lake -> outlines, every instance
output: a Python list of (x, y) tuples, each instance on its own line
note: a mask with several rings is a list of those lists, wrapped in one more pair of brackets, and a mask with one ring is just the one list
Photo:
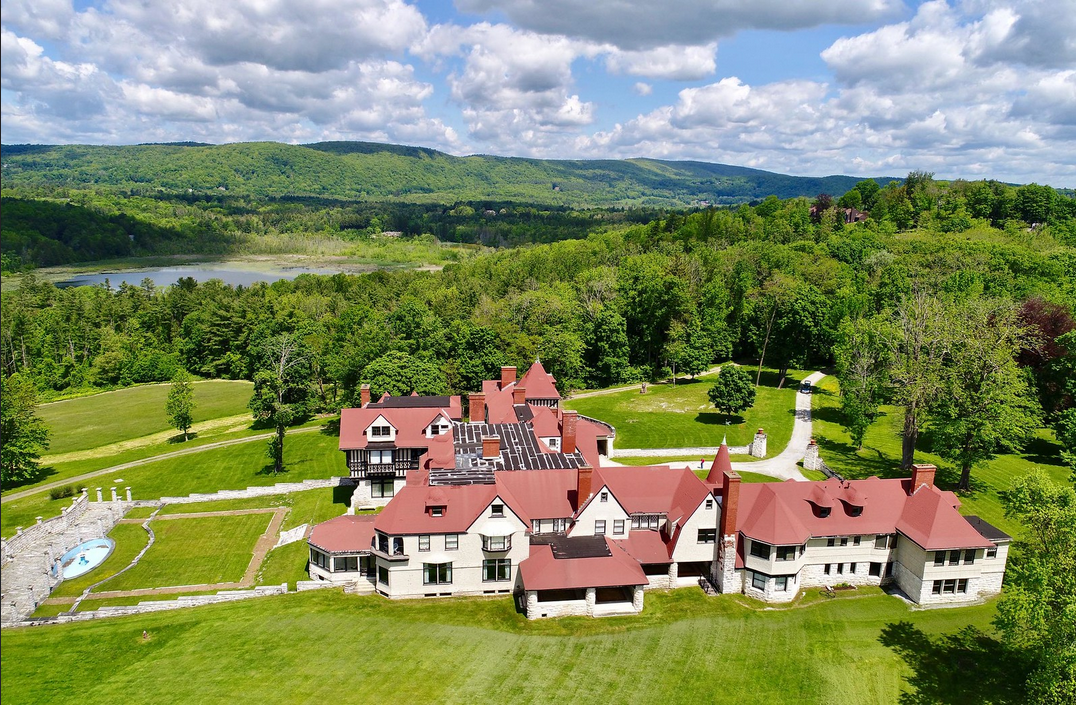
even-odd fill
[(173, 286), (179, 278), (190, 277), (199, 282), (218, 279), (232, 286), (242, 285), (248, 286), (257, 282), (272, 282), (280, 280), (292, 280), (302, 274), (330, 275), (340, 273), (341, 269), (322, 267), (300, 267), (265, 265), (246, 268), (235, 263), (206, 263), (200, 264), (138, 269), (119, 272), (107, 272), (80, 274), (55, 284), (61, 288), (104, 284), (107, 278), (111, 286), (118, 287), (124, 282), (138, 287), (145, 278), (151, 279), (157, 287)]

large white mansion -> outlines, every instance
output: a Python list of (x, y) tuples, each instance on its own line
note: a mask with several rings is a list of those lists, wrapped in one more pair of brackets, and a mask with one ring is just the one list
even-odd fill
[(723, 444), (706, 478), (666, 467), (600, 467), (616, 436), (612, 427), (561, 408), (554, 381), (537, 362), (517, 381), (515, 368), (504, 367), (500, 380), (486, 381), (482, 392), (470, 395), (470, 421), (463, 422), (460, 397), (385, 397), (374, 403), (364, 388), (362, 407), (342, 412), (340, 444), (356, 487), (352, 508), (384, 507), (378, 514), (345, 515), (315, 526), (310, 536), (310, 577), (396, 598), (513, 594), (528, 617), (627, 614), (642, 611), (644, 590), (704, 584), (724, 593), (742, 593), (771, 602), (791, 601), (803, 586), (894, 585), (917, 603), (967, 602), (1000, 592), (1010, 537), (984, 521), (960, 515), (956, 495), (934, 487), (934, 466), (916, 465), (911, 478), (741, 484)]

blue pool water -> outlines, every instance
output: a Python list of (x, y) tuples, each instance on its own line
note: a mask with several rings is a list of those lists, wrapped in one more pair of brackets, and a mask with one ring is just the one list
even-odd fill
[(65, 553), (61, 560), (62, 575), (64, 579), (70, 579), (82, 575), (96, 567), (108, 557), (115, 547), (115, 542), (111, 539), (106, 537), (84, 542)]

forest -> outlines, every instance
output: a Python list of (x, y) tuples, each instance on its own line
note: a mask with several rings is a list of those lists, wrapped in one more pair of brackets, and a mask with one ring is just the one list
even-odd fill
[[(987, 449), (963, 448), (967, 459), (1012, 442), (1040, 423), (1072, 423), (1073, 391), (1064, 385), (1076, 349), (1071, 334), (1076, 297), (1076, 201), (1042, 185), (1011, 187), (993, 182), (942, 182), (917, 172), (881, 188), (868, 179), (837, 198), (765, 199), (752, 206), (659, 212), (646, 224), (626, 218), (586, 227), (576, 221), (596, 214), (502, 204), (504, 212), (538, 232), (544, 219), (565, 225), (559, 242), (496, 249), (447, 264), (442, 271), (379, 271), (362, 275), (312, 276), (245, 288), (183, 280), (173, 287), (134, 286), (58, 289), (27, 274), (18, 289), (3, 293), (0, 338), (4, 374), (30, 378), (44, 399), (122, 385), (169, 380), (180, 368), (205, 378), (253, 379), (266, 364), (267, 344), (285, 334), (299, 341), (310, 410), (334, 411), (353, 402), (360, 383), (371, 382), (381, 392), (457, 393), (475, 390), (504, 363), (524, 367), (539, 356), (564, 390), (691, 374), (726, 359), (763, 361), (774, 368), (835, 366), (845, 388), (844, 410), (851, 426), (866, 427), (879, 405), (907, 393), (915, 378), (922, 415), (908, 419), (910, 436), (944, 418), (982, 414), (983, 394), (965, 399), (951, 389), (949, 409), (932, 402), (959, 372), (986, 389), (1009, 389), (1017, 398), (989, 401), (988, 409), (1005, 407), (1015, 414), (995, 422)], [(409, 220), (391, 207), (228, 202), (178, 213), (174, 202), (140, 199), (146, 221), (107, 211), (116, 197), (85, 194), (88, 229), (119, 233), (116, 239), (142, 246), (170, 228), (192, 241), (209, 242), (197, 219), (215, 219), (218, 233), (238, 232), (257, 237), (255, 223), (299, 231), (330, 223), (345, 237), (369, 238), (371, 227), (399, 227), (410, 233), (456, 217), (458, 233), (479, 213), (469, 205), (444, 211), (415, 207)], [(22, 228), (39, 213), (71, 229), (71, 206), (24, 211), (25, 200), (5, 201), (4, 227)], [(916, 335), (930, 337), (939, 347), (921, 360), (909, 351)], [(867, 222), (846, 224), (846, 208), (870, 212)]]

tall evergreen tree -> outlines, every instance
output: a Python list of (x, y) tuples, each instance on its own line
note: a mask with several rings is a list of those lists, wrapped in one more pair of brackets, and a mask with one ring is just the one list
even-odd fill
[(33, 381), (19, 374), (3, 377), (0, 392), (0, 477), (0, 485), (7, 487), (12, 483), (31, 478), (37, 469), (41, 452), (48, 447), (48, 430), (44, 422), (34, 414), (37, 394)]

